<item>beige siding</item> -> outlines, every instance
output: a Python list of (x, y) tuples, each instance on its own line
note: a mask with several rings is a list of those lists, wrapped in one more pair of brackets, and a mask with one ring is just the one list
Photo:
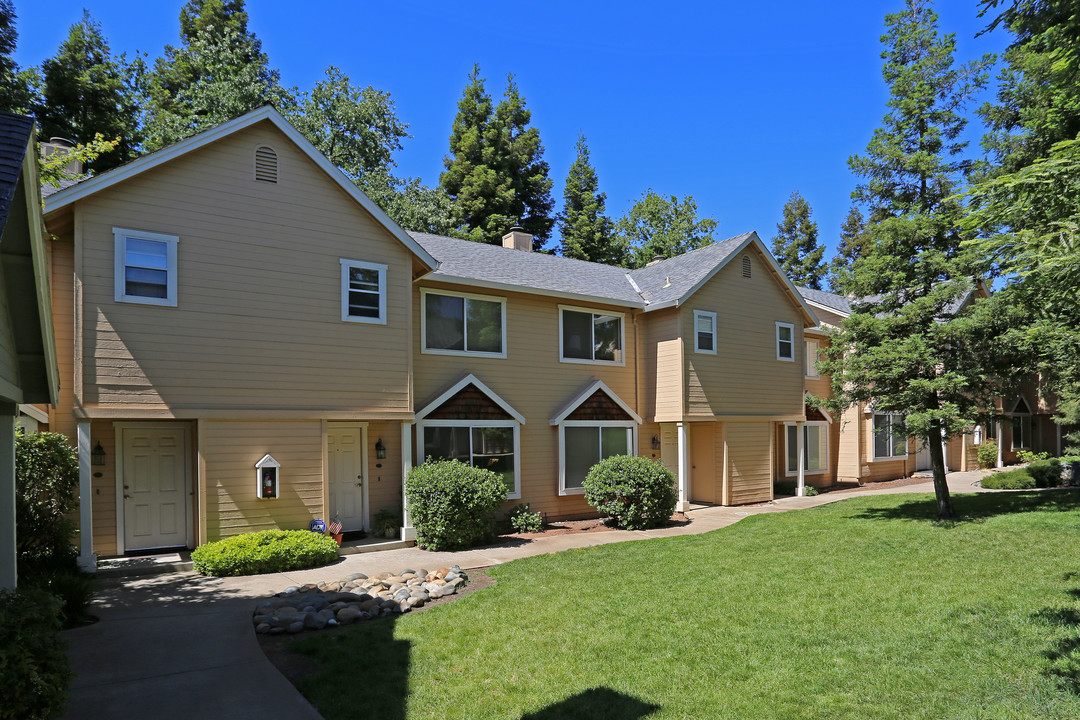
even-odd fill
[[(321, 421), (202, 421), (201, 426), (203, 432), (202, 443), (206, 473), (207, 540), (211, 541), (245, 532), (269, 529), (305, 529), (313, 518), (324, 517), (323, 488), (324, 475), (323, 454), (324, 439)], [(254, 465), (268, 452), (280, 463), (280, 497), (274, 500), (261, 500), (256, 497)]]
[[(629, 407), (636, 408), (636, 352), (626, 352), (625, 366), (569, 363), (559, 361), (559, 304), (566, 304), (625, 313), (625, 348), (633, 350), (637, 326), (628, 311), (600, 305), (589, 306), (519, 293), (483, 292), (489, 296), (506, 298), (507, 358), (427, 354), (421, 352), (419, 330), (414, 339), (414, 388), (417, 411), (470, 372), (526, 418), (526, 424), (520, 428), (522, 502), (529, 502), (534, 510), (546, 513), (551, 519), (586, 516), (593, 512), (581, 495), (558, 496), (558, 429), (549, 424), (551, 419), (595, 379), (602, 379)], [(418, 287), (414, 301), (416, 327), (420, 326), (420, 303)], [(460, 291), (457, 287), (423, 281), (424, 286)]]
[(838, 482), (858, 482), (862, 474), (863, 456), (863, 450), (861, 422), (861, 412), (859, 407), (849, 407), (844, 412), (838, 424), (837, 478)]
[(770, 501), (772, 497), (772, 475), (770, 439), (773, 425), (769, 423), (726, 423), (727, 443), (729, 462), (730, 501), (732, 505)]
[[(12, 394), (21, 386), (18, 365), (17, 354), (11, 322), (11, 309), (7, 304), (6, 272), (7, 268), (3, 267), (2, 257), (0, 257), (0, 394), (4, 387), (9, 385), (12, 389)], [(21, 402), (23, 398), (21, 394), (9, 399)]]
[[(368, 497), (370, 522), (374, 522), (375, 516), (381, 509), (400, 514), (402, 506), (401, 424), (400, 422), (380, 421), (370, 423), (368, 427), (368, 466), (369, 488)], [(381, 439), (388, 457), (381, 460), (376, 457), (375, 445)]]
[[(90, 406), (190, 409), (292, 409), (338, 411), (409, 411), (410, 404), (408, 374), (412, 256), (269, 123), (259, 124), (76, 203), (75, 228), (81, 233), (83, 290), (85, 402)], [(178, 235), (178, 308), (114, 302), (114, 227)], [(388, 264), (388, 325), (341, 322), (341, 258)], [(252, 180), (252, 151), (261, 142), (275, 147), (279, 160), (279, 184)]]
[(91, 448), (100, 442), (105, 452), (104, 465), (92, 467), (93, 474), (101, 473), (101, 477), (91, 477), (91, 483), (93, 495), (92, 515), (93, 551), (100, 556), (116, 555), (118, 549), (117, 538), (117, 493), (116, 460), (117, 456), (115, 427), (113, 423), (108, 421), (96, 421), (91, 423)]
[(642, 406), (639, 412), (645, 418), (658, 418), (663, 421), (678, 420), (684, 416), (683, 397), (683, 344), (679, 334), (679, 310), (672, 308), (638, 316), (641, 329), (643, 376)]
[[(692, 415), (766, 416), (803, 414), (802, 396), (804, 376), (803, 317), (776, 277), (771, 273), (764, 258), (755, 250), (748, 250), (752, 264), (752, 277), (748, 279), (741, 275), (741, 261), (735, 259), (720, 271), (680, 308), (681, 336), (686, 339), (687, 412)], [(717, 353), (713, 355), (694, 352), (693, 313), (695, 309), (717, 312)], [(776, 321), (794, 325), (794, 362), (777, 360)]]
[(75, 420), (73, 415), (75, 371), (74, 362), (75, 338), (74, 295), (74, 245), (71, 236), (63, 236), (52, 241), (50, 245), (51, 297), (60, 384), (57, 407), (50, 411), (50, 429), (65, 434), (75, 440)]

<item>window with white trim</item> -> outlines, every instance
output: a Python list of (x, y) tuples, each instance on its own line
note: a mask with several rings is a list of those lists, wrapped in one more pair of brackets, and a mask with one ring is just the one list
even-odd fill
[(619, 313), (606, 313), (577, 308), (560, 307), (560, 359), (566, 362), (624, 364), (623, 345), (623, 315)]
[(421, 321), (422, 352), (436, 354), (462, 354), (498, 357), (506, 357), (506, 302), (504, 298), (453, 292), (422, 289), (421, 294), (423, 311)]
[(778, 360), (794, 362), (795, 332), (794, 325), (789, 323), (776, 322), (776, 336), (777, 358)]
[(809, 379), (820, 379), (820, 374), (816, 364), (819, 358), (819, 344), (817, 340), (805, 340), (805, 377)]
[(427, 420), (417, 425), (419, 436), (420, 460), (430, 457), (436, 459), (454, 459), (473, 466), (490, 470), (500, 477), (507, 487), (509, 499), (520, 499), (519, 465), (518, 461), (520, 442), (518, 422), (510, 420)]
[(377, 324), (386, 324), (387, 286), (386, 281), (387, 265), (354, 260), (341, 259), (341, 319), (344, 321)]
[(1017, 415), (1012, 418), (1012, 433), (1011, 444), (1012, 450), (1027, 449), (1031, 449), (1032, 431), (1032, 415)]
[(906, 457), (908, 453), (908, 441), (903, 429), (903, 415), (892, 413), (874, 413), (873, 417), (874, 441), (874, 459), (889, 459)]
[[(803, 425), (804, 437), (804, 468), (805, 474), (819, 474), (828, 471), (828, 450), (829, 440), (828, 423), (820, 421), (808, 421)], [(787, 423), (785, 436), (786, 442), (786, 474), (790, 476), (798, 473), (797, 425), (793, 423)]]
[(697, 353), (716, 354), (716, 323), (717, 313), (709, 311), (694, 310), (694, 319), (695, 350)]
[(135, 303), (177, 307), (177, 255), (178, 237), (164, 234), (114, 228), (114, 298), (116, 302)]
[(606, 421), (582, 420), (578, 421), (565, 421), (559, 425), (560, 481), (559, 495), (584, 493), (583, 483), (590, 469), (602, 459), (619, 455), (635, 455), (634, 437), (636, 425), (633, 421)]

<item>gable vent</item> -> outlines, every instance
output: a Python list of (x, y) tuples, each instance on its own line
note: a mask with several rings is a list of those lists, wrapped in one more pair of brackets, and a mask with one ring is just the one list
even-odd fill
[(751, 278), (751, 262), (749, 256), (742, 256), (742, 278)]
[(276, 152), (268, 146), (259, 146), (255, 152), (255, 180), (270, 183), (277, 183), (278, 177), (278, 164)]

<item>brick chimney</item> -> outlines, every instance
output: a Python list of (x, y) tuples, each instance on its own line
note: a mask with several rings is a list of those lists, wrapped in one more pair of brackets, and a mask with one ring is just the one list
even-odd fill
[(502, 243), (503, 247), (528, 252), (532, 252), (533, 248), (533, 235), (524, 232), (520, 226), (513, 226), (509, 232), (502, 237)]
[[(59, 137), (52, 137), (49, 141), (40, 143), (40, 150), (42, 158), (44, 159), (54, 155), (65, 155), (69, 153), (75, 144), (66, 139)], [(63, 168), (63, 173), (69, 177), (75, 177), (79, 176), (85, 171), (81, 161), (74, 159)]]

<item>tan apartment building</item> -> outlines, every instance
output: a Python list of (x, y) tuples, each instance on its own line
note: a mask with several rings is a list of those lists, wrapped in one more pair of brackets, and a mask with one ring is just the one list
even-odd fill
[(804, 422), (805, 330), (819, 325), (816, 316), (752, 232), (634, 271), (531, 252), (531, 237), (512, 230), (501, 247), (403, 231), (271, 108), (265, 107), (109, 172), (52, 193), (45, 202), (62, 392), (48, 423), (76, 440), (82, 464), (83, 559), (165, 547), (189, 547), (236, 533), (267, 528), (305, 528), (312, 518), (339, 518), (347, 530), (369, 529), (377, 512), (403, 509), (402, 478), (410, 466), (428, 457), (452, 457), (493, 469), (506, 480), (511, 504), (526, 501), (552, 519), (588, 515), (581, 488), (587, 468), (601, 457), (632, 452), (662, 461), (679, 479), (680, 502), (743, 503), (771, 499), (780, 426)]

